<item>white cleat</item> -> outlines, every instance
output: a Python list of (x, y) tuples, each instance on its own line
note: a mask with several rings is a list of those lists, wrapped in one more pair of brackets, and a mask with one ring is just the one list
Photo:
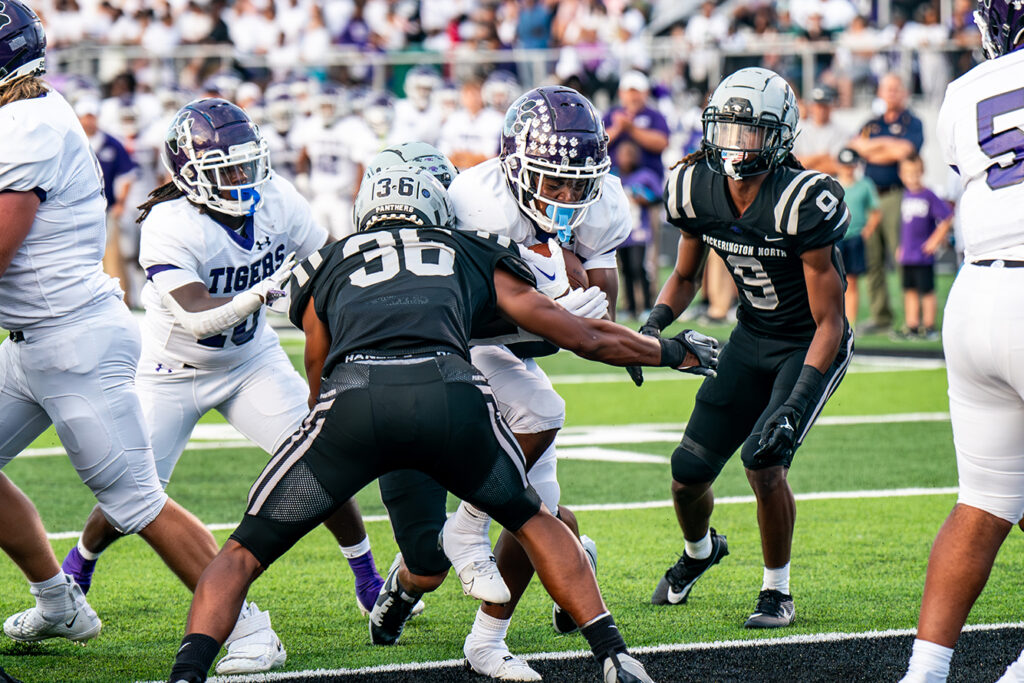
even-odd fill
[(222, 674), (257, 673), (267, 671), (281, 666), (285, 663), (287, 655), (280, 640), (271, 627), (269, 613), (259, 610), (255, 603), (249, 603), (247, 607), (243, 607), (241, 614), (226, 642), (227, 653), (217, 664), (215, 673)]
[(498, 570), (495, 559), (491, 552), (489, 537), (457, 531), (455, 521), (457, 515), (452, 515), (446, 522), (441, 532), (440, 541), (443, 550), (460, 580), (464, 593), (477, 599), (496, 604), (503, 604), (511, 601), (511, 594)]
[(510, 681), (542, 681), (541, 675), (530, 667), (525, 661), (512, 654), (503, 639), (499, 644), (477, 642), (471, 633), (467, 638), (464, 647), (464, 652), (467, 658), (466, 667), (473, 672), (499, 680)]
[(69, 609), (53, 622), (45, 618), (37, 606), (11, 616), (4, 623), (4, 631), (8, 637), (20, 642), (35, 642), (51, 638), (65, 638), (74, 642), (84, 643), (98, 635), (102, 627), (101, 621), (86, 600), (79, 587), (70, 576), (66, 575), (69, 605)]

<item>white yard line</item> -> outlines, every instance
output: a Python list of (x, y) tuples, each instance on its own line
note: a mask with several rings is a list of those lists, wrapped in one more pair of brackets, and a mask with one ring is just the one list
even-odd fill
[[(868, 641), (915, 635), (914, 629), (884, 630), (848, 633), (836, 632), (778, 637), (757, 637), (741, 640), (691, 643), (677, 643), (631, 648), (632, 653), (641, 655), (666, 653), (717, 650), (732, 648), (768, 647), (864, 640)], [(224, 677), (210, 677), (210, 683), (261, 683), (266, 681), (285, 680), (317, 679), (329, 676), (368, 675), (387, 673), (407, 673), (463, 666), (464, 659), (451, 659), (447, 660), (382, 665), (359, 668), (322, 669)], [(583, 659), (593, 656), (589, 649), (559, 652), (548, 652), (519, 655), (527, 661)], [(982, 632), (1024, 627), (1024, 622), (966, 625), (963, 632)]]
[[(807, 501), (889, 498), (937, 495), (951, 495), (957, 493), (957, 487), (938, 487), (936, 488), (914, 488), (850, 491), (820, 492), (803, 493), (794, 495), (797, 501)], [(637, 502), (572, 505), (573, 511), (623, 511), (647, 509), (670, 508), (673, 504), (671, 500)], [(750, 504), (755, 502), (754, 495), (715, 498), (715, 505)], [(81, 531), (65, 531), (61, 532), (48, 533), (47, 537), (52, 540), (75, 539), (79, 537)], [(237, 526), (237, 522), (207, 524), (206, 527), (212, 531), (232, 530)], [(367, 515), (362, 518), (367, 523), (388, 522), (387, 515)]]
[[(637, 454), (641, 459), (616, 459), (609, 457), (597, 457), (602, 453), (629, 453), (625, 451), (611, 451), (607, 449), (578, 449), (574, 453), (566, 452), (572, 447), (614, 444), (668, 443), (678, 441), (687, 423), (658, 423), (654, 424), (635, 424), (604, 426), (578, 426), (566, 427), (559, 432), (556, 443), (563, 450), (559, 457), (578, 459), (607, 460), (625, 462), (658, 462), (662, 460), (649, 460), (652, 456), (645, 454)], [(199, 424), (195, 429), (186, 450), (214, 450), (255, 446), (229, 424)], [(949, 421), (949, 414), (944, 412), (852, 416), (832, 416), (820, 418), (816, 424), (822, 426)], [(62, 447), (28, 448), (17, 457), (39, 457), (65, 455)], [(595, 457), (586, 457), (587, 450)]]

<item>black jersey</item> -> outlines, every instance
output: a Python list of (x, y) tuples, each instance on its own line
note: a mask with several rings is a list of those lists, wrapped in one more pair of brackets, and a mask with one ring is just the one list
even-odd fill
[[(725, 260), (740, 292), (738, 318), (750, 331), (766, 336), (809, 340), (816, 328), (809, 306), (801, 256), (804, 251), (834, 244), (844, 236), (849, 220), (849, 212), (843, 201), (844, 192), (840, 184), (828, 175), (815, 171), (776, 167), (765, 179), (754, 201), (742, 216), (738, 216), (728, 193), (725, 177), (712, 171), (703, 161), (672, 169), (666, 187), (665, 198), (669, 221), (687, 233), (699, 237)], [(841, 259), (834, 248), (833, 260), (842, 277)]]
[(379, 229), (358, 233), (321, 249), (300, 264), (295, 273), (290, 314), (291, 322), (301, 328), (301, 318), (311, 296), (318, 316), (328, 326), (332, 343), (323, 371), (324, 377), (349, 354), (361, 352), (395, 356), (436, 351), (456, 353), (468, 360), (468, 342), (476, 330), (491, 323), (498, 314), (493, 274), (499, 263), (533, 286), (535, 279), (509, 238), (493, 234), (407, 227)]

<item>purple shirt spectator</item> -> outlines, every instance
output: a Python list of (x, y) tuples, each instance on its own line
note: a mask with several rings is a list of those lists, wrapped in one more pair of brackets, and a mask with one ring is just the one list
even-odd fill
[(650, 203), (657, 203), (662, 193), (662, 178), (649, 168), (641, 167), (626, 176), (621, 176), (617, 168), (614, 172), (619, 176), (626, 195), (630, 198), (632, 222), (632, 230), (620, 246), (624, 247), (629, 246), (649, 244), (653, 237), (650, 216)]
[[(669, 127), (665, 117), (658, 111), (646, 106), (633, 116), (633, 126), (643, 129), (655, 130), (664, 133), (666, 137), (670, 134)], [(664, 168), (660, 153), (655, 153), (648, 151), (641, 146), (641, 166), (654, 172), (660, 180), (664, 175)], [(627, 131), (609, 143), (609, 154), (614, 157), (615, 149), (625, 140), (637, 142), (629, 133)], [(607, 113), (603, 119), (606, 129), (612, 125), (615, 113), (627, 111), (622, 106), (616, 106)]]
[(922, 247), (936, 229), (937, 225), (951, 216), (953, 212), (950, 205), (926, 188), (915, 191), (905, 191), (901, 203), (901, 215), (900, 264), (905, 265), (934, 265), (934, 255), (924, 253)]

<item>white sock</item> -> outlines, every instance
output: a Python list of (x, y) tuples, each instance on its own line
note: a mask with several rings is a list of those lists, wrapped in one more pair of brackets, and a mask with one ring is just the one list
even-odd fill
[(76, 544), (80, 555), (87, 561), (96, 561), (102, 552), (93, 552), (87, 549), (83, 543), (81, 536)]
[(996, 683), (1024, 683), (1024, 652), (1022, 652), (1019, 658), (1008, 667), (1003, 675)]
[(700, 560), (710, 557), (713, 547), (710, 529), (700, 541), (694, 542), (684, 539), (685, 554), (693, 559)]
[(482, 610), (478, 610), (475, 619), (470, 635), (475, 640), (479, 642), (492, 643), (496, 645), (502, 643), (506, 636), (510, 623), (510, 619), (498, 619), (485, 614)]
[(487, 535), (491, 519), (486, 513), (463, 501), (460, 505), (455, 514), (455, 521), (458, 531), (468, 533), (475, 533), (483, 535)]
[(915, 639), (907, 674), (904, 680), (922, 683), (944, 683), (948, 676), (953, 649), (920, 639)]
[(62, 617), (73, 607), (69, 589), (71, 579), (60, 570), (54, 577), (42, 582), (30, 582), (30, 592), (36, 599), (36, 606), (47, 621)]
[(762, 590), (776, 590), (786, 595), (790, 595), (790, 588), (789, 584), (790, 578), (790, 562), (782, 567), (774, 569), (764, 568)]
[(340, 546), (343, 555), (348, 559), (353, 559), (364, 555), (372, 549), (367, 535), (359, 544), (351, 546)]

